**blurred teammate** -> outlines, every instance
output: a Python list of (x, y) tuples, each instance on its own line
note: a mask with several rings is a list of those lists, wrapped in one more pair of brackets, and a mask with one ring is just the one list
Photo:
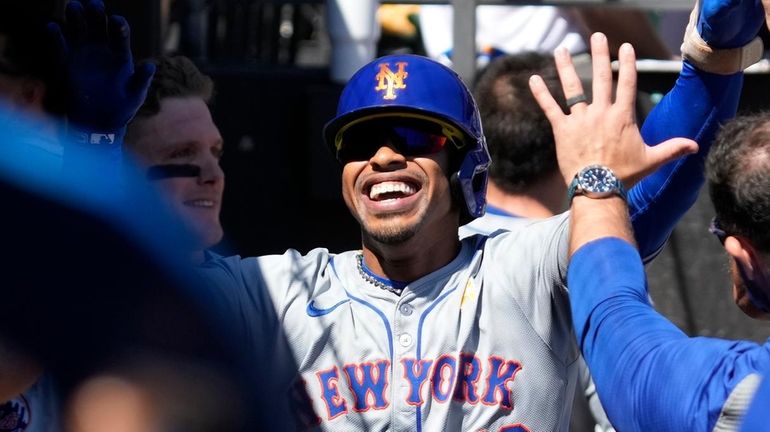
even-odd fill
[[(235, 347), (229, 340), (230, 332), (209, 311), (212, 298), (198, 283), (186, 258), (181, 256), (177, 245), (184, 243), (187, 234), (161, 206), (158, 195), (153, 194), (143, 178), (126, 177), (118, 191), (111, 182), (85, 185), (59, 173), (53, 175), (45, 169), (45, 158), (39, 154), (25, 154), (22, 149), (36, 136), (35, 126), (0, 109), (0, 195), (7, 206), (0, 217), (7, 254), (3, 255), (3, 301), (0, 307), (0, 333), (2, 337), (0, 391), (6, 395), (14, 381), (26, 376), (36, 377), (41, 365), (47, 373), (22, 395), (0, 404), (0, 429), (21, 432), (65, 430), (61, 419), (70, 418), (66, 431), (104, 430), (125, 431), (169, 430), (208, 431), (236, 430), (249, 422), (253, 409), (243, 412), (246, 378)], [(112, 175), (111, 167), (84, 161), (80, 167), (102, 176)], [(131, 412), (135, 427), (109, 414)], [(115, 386), (105, 388), (104, 383), (122, 383), (135, 393), (117, 392)], [(19, 352), (27, 354), (26, 364), (13, 362)], [(100, 419), (101, 429), (86, 428)], [(122, 199), (111, 200), (118, 195), (132, 204), (128, 208)], [(87, 397), (98, 393), (102, 398)]]
[(205, 259), (205, 250), (217, 244), (224, 235), (219, 219), (224, 187), (224, 174), (218, 163), (223, 149), (222, 136), (212, 120), (208, 105), (212, 97), (213, 83), (209, 77), (201, 73), (187, 57), (160, 57), (155, 61), (156, 71), (145, 100), (133, 120), (129, 123), (125, 141), (126, 147), (146, 170), (147, 179), (156, 183), (162, 188), (174, 209), (198, 239), (192, 251), (194, 261), (199, 263)]
[(490, 181), (487, 192), (487, 214), (464, 227), (471, 232), (491, 232), (519, 222), (525, 222), (527, 218), (546, 218), (564, 211), (564, 196), (566, 192), (557, 164), (552, 132), (545, 116), (535, 102), (528, 87), (529, 77), (533, 74), (543, 75), (552, 89), (558, 88), (558, 82), (552, 56), (534, 53), (500, 57), (493, 61), (480, 75), (474, 89), (474, 96), (478, 103), (485, 134), (493, 163), (490, 168)]
[[(58, 25), (49, 23), (48, 29), (19, 15), (14, 28), (46, 47), (37, 51), (24, 49), (23, 38), (9, 40), (2, 57), (4, 67), (52, 62), (67, 90), (62, 90), (60, 108), (66, 111), (68, 123), (66, 131), (75, 141), (67, 141), (67, 152), (72, 156), (65, 160), (63, 174), (60, 137), (50, 132), (65, 130), (49, 115), (56, 105), (49, 90), (55, 87), (44, 81), (28, 81), (28, 75), (17, 76), (10, 87), (21, 99), (6, 95), (11, 102), (6, 104), (3, 112), (12, 111), (18, 115), (2, 115), (2, 126), (9, 130), (24, 131), (13, 135), (9, 132), (5, 138), (13, 140), (2, 155), (6, 175), (24, 177), (31, 168), (36, 173), (26, 186), (34, 188), (40, 183), (61, 185), (66, 192), (65, 183), (78, 183), (92, 189), (89, 205), (93, 208), (114, 204), (119, 178), (112, 164), (89, 164), (95, 144), (105, 144), (99, 151), (109, 155), (107, 161), (121, 164), (120, 145), (125, 124), (142, 101), (153, 70), (152, 65), (134, 68), (129, 45), (130, 35), (124, 19), (114, 16), (108, 18), (100, 1), (91, 0), (84, 5), (76, 1), (69, 2), (66, 11), (68, 25), (65, 29), (66, 37)], [(54, 430), (59, 426), (59, 408), (55, 385), (50, 374), (39, 379), (44, 365), (5, 333), (0, 344), (2, 371), (0, 382), (0, 400), (8, 401), (0, 406), (0, 418), (4, 424), (10, 424), (27, 431)], [(33, 160), (29, 167), (18, 171), (19, 161)], [(11, 20), (11, 14), (2, 16), (4, 20)], [(37, 313), (46, 316), (39, 307)], [(38, 299), (51, 299), (42, 295)]]

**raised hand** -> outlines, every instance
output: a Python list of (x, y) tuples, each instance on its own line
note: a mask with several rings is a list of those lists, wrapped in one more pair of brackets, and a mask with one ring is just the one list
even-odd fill
[(115, 15), (107, 17), (102, 0), (88, 0), (83, 3), (73, 0), (66, 5), (66, 24), (64, 31), (55, 23), (48, 24), (57, 48), (61, 62), (67, 75), (68, 99), (68, 117), (78, 128), (106, 132), (124, 128), (143, 102), (154, 71), (154, 65), (149, 63), (135, 69), (130, 48), (130, 30), (125, 18)]
[(564, 113), (549, 91), (541, 77), (533, 76), (530, 81), (530, 87), (537, 101), (551, 123), (555, 137), (558, 163), (567, 185), (579, 170), (589, 165), (598, 164), (610, 167), (628, 188), (663, 164), (683, 155), (697, 151), (697, 145), (692, 139), (674, 138), (651, 148), (644, 143), (635, 120), (636, 73), (634, 49), (628, 44), (622, 45), (618, 54), (620, 66), (615, 102), (612, 101), (612, 73), (606, 36), (596, 32), (591, 38), (593, 77), (593, 101), (589, 102), (579, 96), (584, 94), (581, 82), (572, 63), (568, 50), (560, 49), (555, 52), (556, 66), (566, 99), (572, 102), (569, 115)]

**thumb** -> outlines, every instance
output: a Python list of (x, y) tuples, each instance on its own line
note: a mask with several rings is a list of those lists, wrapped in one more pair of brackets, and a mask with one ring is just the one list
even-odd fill
[(770, 0), (762, 0), (762, 4), (764, 9), (766, 21), (766, 26), (767, 24), (768, 29), (770, 29)]
[(672, 138), (657, 145), (647, 148), (647, 158), (650, 171), (654, 170), (668, 162), (672, 161), (678, 158), (698, 151), (698, 144), (693, 140), (685, 138)]
[(137, 66), (129, 83), (129, 87), (132, 92), (142, 94), (142, 99), (144, 99), (144, 95), (149, 87), (157, 66), (153, 63), (148, 61)]

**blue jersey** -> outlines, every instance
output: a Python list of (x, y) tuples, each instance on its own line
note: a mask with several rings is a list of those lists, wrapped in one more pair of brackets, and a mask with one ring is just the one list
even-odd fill
[(753, 399), (750, 407), (744, 418), (741, 428), (741, 432), (765, 432), (770, 431), (770, 422), (768, 422), (768, 412), (767, 408), (770, 407), (770, 378), (770, 364), (765, 369), (762, 382)]
[(643, 267), (637, 251), (627, 243), (615, 238), (607, 238), (592, 242), (580, 248), (573, 256), (568, 273), (575, 330), (582, 351), (592, 373), (607, 415), (619, 431), (691, 431), (736, 430), (759, 383), (761, 374), (770, 362), (770, 342), (762, 345), (747, 341), (733, 341), (702, 337), (690, 338), (659, 313), (649, 304)]

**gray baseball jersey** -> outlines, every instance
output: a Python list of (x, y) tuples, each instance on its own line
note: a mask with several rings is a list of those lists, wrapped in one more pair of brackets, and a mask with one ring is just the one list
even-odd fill
[[(500, 230), (510, 230), (523, 229), (527, 225), (533, 222), (533, 219), (526, 218), (514, 215), (488, 204), (486, 214), (459, 228), (460, 239), (466, 237), (477, 234), (489, 235)], [(594, 383), (584, 359), (581, 355), (578, 361), (578, 379), (577, 383), (578, 393), (582, 393), (587, 400), (590, 411), (596, 423), (596, 430), (610, 432), (614, 430), (601, 404)]]
[(242, 259), (236, 256), (208, 262), (201, 271), (219, 289), (228, 315), (240, 321), (246, 348), (254, 352), (255, 365), (264, 375), (263, 394), (279, 430), (318, 429), (333, 431), (369, 430), (440, 431), (568, 431), (570, 409), (576, 381), (578, 351), (570, 323), (569, 304), (564, 284), (567, 259), (568, 217), (564, 215), (526, 225), (526, 229), (465, 238), (458, 256), (444, 267), (407, 285), (400, 297), (374, 285), (361, 274), (357, 250), (336, 255), (319, 248), (303, 256), (292, 249), (282, 255)]

